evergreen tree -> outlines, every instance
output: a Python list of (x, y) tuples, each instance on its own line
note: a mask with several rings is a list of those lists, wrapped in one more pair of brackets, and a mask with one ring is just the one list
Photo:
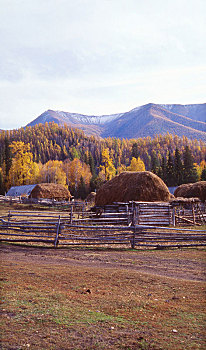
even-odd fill
[(166, 181), (166, 176), (167, 178), (166, 173), (166, 161), (164, 156), (163, 156), (161, 161), (161, 165), (158, 170), (157, 174), (165, 183)]
[(75, 147), (73, 146), (70, 150), (70, 155), (71, 153), (72, 160), (77, 159), (79, 159), (80, 158), (79, 153)]
[(204, 167), (202, 171), (200, 180), (202, 181), (206, 181), (206, 167)]
[(151, 158), (151, 171), (156, 174), (158, 173), (159, 163), (158, 164), (158, 159), (156, 155), (156, 152), (154, 151), (152, 151)]
[(175, 184), (174, 168), (173, 161), (170, 151), (169, 151), (167, 160), (166, 169), (166, 182), (167, 186), (174, 186)]
[(3, 179), (3, 175), (1, 169), (0, 170), (0, 194), (4, 195), (6, 190), (5, 187)]
[(136, 141), (134, 144), (133, 142), (132, 148), (132, 152), (131, 153), (132, 157), (138, 158), (139, 154), (138, 149), (138, 145)]
[(96, 171), (95, 166), (94, 159), (90, 151), (89, 154), (88, 165), (89, 163), (91, 173), (93, 177), (96, 177)]
[(91, 191), (95, 191), (96, 187), (96, 181), (97, 175), (95, 165), (94, 159), (91, 153), (92, 152), (89, 152), (88, 161), (88, 163), (90, 167), (90, 172), (91, 170), (92, 177), (90, 181), (90, 187)]
[(174, 169), (175, 181), (175, 185), (179, 185), (178, 186), (182, 184), (183, 182), (183, 166), (179, 150), (177, 147), (175, 151), (174, 164)]
[(198, 175), (196, 170), (194, 166), (194, 159), (192, 155), (192, 153), (189, 147), (187, 145), (183, 154), (183, 182), (186, 183), (192, 183), (197, 181), (198, 179)]
[(80, 180), (77, 191), (77, 196), (78, 198), (85, 199), (87, 195), (87, 190), (86, 185), (82, 176), (81, 175)]

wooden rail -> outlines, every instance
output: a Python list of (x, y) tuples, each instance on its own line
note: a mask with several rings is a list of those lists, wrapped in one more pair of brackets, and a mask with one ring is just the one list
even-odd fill
[(129, 212), (129, 221), (127, 216), (124, 212), (118, 213), (110, 213), (99, 218), (94, 218), (94, 212), (86, 212), (80, 216), (80, 213), (73, 213), (72, 211), (67, 213), (53, 212), (26, 212), (10, 211), (7, 216), (0, 219), (0, 241), (12, 242), (52, 244), (56, 248), (59, 246), (79, 246), (118, 245), (130, 246), (132, 248), (145, 247), (150, 248), (181, 247), (206, 246), (206, 229), (201, 229), (181, 228), (164, 226), (144, 225), (136, 223), (137, 218), (133, 213)]

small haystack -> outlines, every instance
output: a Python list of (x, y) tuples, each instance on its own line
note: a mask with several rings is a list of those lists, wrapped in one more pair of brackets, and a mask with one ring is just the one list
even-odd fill
[(174, 193), (175, 197), (194, 198), (194, 197), (198, 198), (203, 202), (205, 202), (206, 200), (206, 181), (199, 181), (199, 182), (187, 184), (183, 184), (176, 188), (175, 192)]
[(43, 183), (41, 184), (37, 184), (32, 191), (29, 197), (32, 198), (36, 198), (40, 199), (41, 198), (50, 199), (54, 199), (59, 201), (63, 200), (67, 200), (68, 202), (71, 198), (71, 195), (69, 191), (63, 185), (51, 183)]
[(142, 172), (124, 172), (109, 181), (101, 186), (96, 195), (95, 202), (96, 206), (101, 206), (111, 204), (115, 202), (142, 201), (150, 202), (159, 201), (169, 201), (170, 197), (170, 193), (165, 183), (156, 175), (148, 171)]
[(87, 202), (90, 203), (95, 203), (96, 192), (93, 192), (89, 193), (89, 194), (86, 199)]

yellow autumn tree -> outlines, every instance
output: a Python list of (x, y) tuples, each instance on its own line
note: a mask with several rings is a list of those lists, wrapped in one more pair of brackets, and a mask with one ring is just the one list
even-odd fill
[(206, 163), (205, 160), (203, 160), (199, 163), (201, 164), (199, 165), (196, 163), (194, 163), (194, 165), (196, 169), (198, 177), (198, 181), (200, 181), (203, 169), (206, 167)]
[(65, 186), (66, 186), (66, 175), (63, 169), (63, 162), (61, 161), (55, 160), (51, 160), (41, 166), (40, 173), (40, 178), (39, 176), (40, 182), (52, 183), (61, 184)]
[(32, 176), (30, 182), (30, 184), (37, 184), (39, 181), (40, 170), (40, 166), (41, 164), (34, 162), (33, 161), (31, 172)]
[(99, 176), (105, 175), (104, 176), (106, 181), (110, 180), (111, 178), (115, 176), (116, 172), (116, 170), (113, 163), (112, 158), (110, 156), (109, 150), (108, 148), (104, 148), (102, 152), (102, 159), (100, 167), (99, 165), (100, 172)]
[(92, 177), (92, 176), (89, 165), (85, 164), (87, 163), (83, 163), (77, 158), (74, 159), (74, 160), (69, 163), (69, 165), (66, 165), (69, 167), (68, 174), (68, 179), (70, 188), (71, 188), (75, 193), (77, 189), (80, 182), (81, 178), (83, 179), (86, 186), (89, 186), (90, 181)]
[(69, 188), (70, 183), (69, 182), (69, 174), (70, 172), (71, 160), (68, 158), (63, 162), (62, 167), (66, 175), (66, 183)]
[(10, 186), (16, 185), (17, 186), (29, 184), (34, 183), (34, 175), (37, 171), (37, 168), (36, 163), (33, 162), (33, 156), (31, 152), (30, 151), (30, 145), (25, 143), (21, 141), (17, 141), (16, 143), (15, 141), (10, 145), (13, 156), (12, 163), (9, 173), (8, 178), (8, 182)]
[(127, 170), (130, 171), (145, 171), (145, 165), (143, 161), (142, 161), (140, 157), (136, 158), (134, 157), (133, 156), (129, 167), (127, 167)]

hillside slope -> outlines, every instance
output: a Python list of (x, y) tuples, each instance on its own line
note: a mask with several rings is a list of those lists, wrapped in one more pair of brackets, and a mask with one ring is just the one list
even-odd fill
[(93, 135), (103, 137), (136, 138), (149, 136), (153, 137), (158, 134), (174, 133), (180, 137), (184, 135), (191, 139), (194, 138), (206, 140), (206, 104), (184, 105), (160, 105), (151, 103), (135, 108), (128, 112), (124, 113), (98, 116), (90, 116), (81, 114), (58, 111), (49, 110), (43, 113), (26, 126), (32, 126), (40, 123), (44, 124), (47, 122), (54, 122), (60, 125), (67, 125), (74, 128), (78, 128), (82, 130), (88, 135)]

